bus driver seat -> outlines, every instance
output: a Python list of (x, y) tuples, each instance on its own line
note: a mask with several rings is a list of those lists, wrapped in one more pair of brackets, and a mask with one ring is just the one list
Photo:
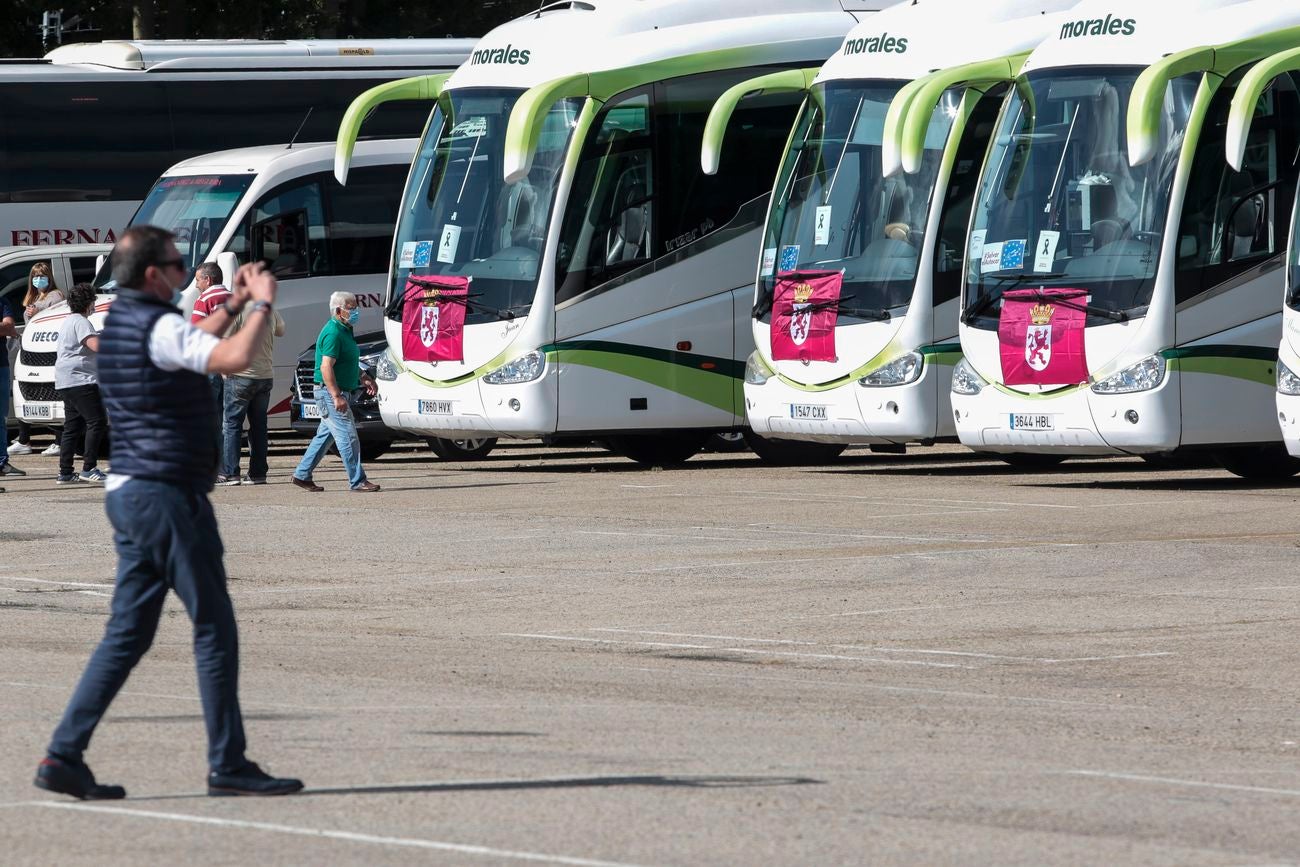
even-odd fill
[(639, 167), (626, 170), (620, 177), (616, 192), (612, 200), (616, 205), (606, 244), (606, 266), (649, 258), (649, 202)]

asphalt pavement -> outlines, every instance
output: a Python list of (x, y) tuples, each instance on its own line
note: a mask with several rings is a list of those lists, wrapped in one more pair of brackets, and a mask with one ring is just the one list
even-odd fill
[(282, 864), (999, 864), (1260, 865), (1300, 862), (1298, 484), (1249, 485), (1217, 469), (1155, 471), (1136, 459), (1072, 461), (1051, 472), (1025, 473), (952, 445), (881, 456), (857, 449), (824, 468), (769, 468), (749, 454), (700, 456), (678, 469), (645, 470), (600, 450), (504, 444), (484, 461), (452, 464), (410, 444), (369, 465), (380, 494), (351, 494), (336, 458), (316, 473), (327, 492), (311, 495), (287, 483), (304, 441), (276, 440), (270, 485), (214, 491), (241, 630), (241, 686), (252, 759), (308, 783), (304, 794), (274, 799), (206, 798), (203, 733), (186, 615), (172, 597), (156, 642), (99, 728), (87, 758), (100, 780), (126, 785), (127, 801), (78, 803), (31, 787), (36, 762), (106, 619), (115, 561), (100, 488), (55, 487), (56, 458), (14, 458), (31, 475), (4, 479), (0, 505), (0, 861), (7, 865)]

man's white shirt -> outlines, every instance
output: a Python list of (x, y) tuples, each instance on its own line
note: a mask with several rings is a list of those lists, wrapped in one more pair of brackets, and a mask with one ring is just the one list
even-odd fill
[[(160, 369), (170, 372), (186, 370), (207, 376), (210, 357), (221, 338), (204, 331), (187, 321), (178, 312), (167, 312), (157, 320), (150, 333), (148, 350), (150, 359)], [(129, 481), (130, 476), (110, 473), (105, 484), (106, 491), (113, 491)], [(211, 400), (210, 396), (205, 392), (204, 397)]]

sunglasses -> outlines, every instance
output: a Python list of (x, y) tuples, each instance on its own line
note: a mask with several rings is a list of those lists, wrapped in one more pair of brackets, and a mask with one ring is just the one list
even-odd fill
[(185, 262), (184, 258), (178, 257), (173, 259), (162, 260), (156, 263), (158, 267), (162, 268), (169, 267), (173, 267), (184, 270)]

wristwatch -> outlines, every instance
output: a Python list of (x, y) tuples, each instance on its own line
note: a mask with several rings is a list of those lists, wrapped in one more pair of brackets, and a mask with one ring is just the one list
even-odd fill
[(264, 300), (256, 300), (249, 303), (250, 312), (255, 312), (260, 310), (264, 310), (270, 312), (273, 306), (268, 302)]

